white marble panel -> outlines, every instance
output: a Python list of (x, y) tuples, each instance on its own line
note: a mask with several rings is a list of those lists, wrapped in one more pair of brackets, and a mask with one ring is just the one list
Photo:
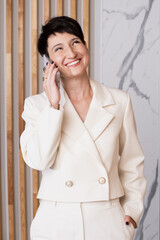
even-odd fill
[(137, 1), (121, 0), (103, 0), (102, 9), (102, 82), (106, 85), (122, 89), (129, 92), (131, 96), (136, 119), (139, 138), (146, 157), (145, 162), (145, 175), (147, 179), (147, 191), (145, 201), (145, 206), (144, 213), (141, 219), (140, 224), (135, 236), (135, 240), (144, 240), (159, 239), (159, 204), (158, 199), (159, 195), (158, 182), (158, 164), (160, 148), (159, 143), (160, 138), (158, 133), (160, 129), (160, 125), (158, 116), (159, 112), (159, 104), (160, 84), (159, 86), (160, 72), (159, 64), (160, 62), (160, 0), (141, 0)]

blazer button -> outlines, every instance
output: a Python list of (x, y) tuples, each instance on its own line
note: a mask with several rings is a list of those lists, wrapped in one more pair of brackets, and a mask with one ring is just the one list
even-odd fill
[(98, 180), (100, 184), (104, 184), (106, 181), (107, 180), (103, 177), (100, 177)]
[(73, 182), (70, 180), (69, 180), (65, 182), (65, 185), (68, 187), (72, 187), (73, 186)]

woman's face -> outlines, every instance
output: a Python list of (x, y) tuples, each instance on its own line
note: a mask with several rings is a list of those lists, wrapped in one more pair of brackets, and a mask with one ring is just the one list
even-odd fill
[(48, 39), (48, 52), (51, 60), (53, 60), (58, 67), (58, 68), (61, 73), (62, 77), (69, 77), (71, 78), (78, 77), (84, 74), (89, 63), (89, 55), (87, 47), (82, 42), (77, 36), (67, 33), (56, 33), (56, 35), (51, 35)]

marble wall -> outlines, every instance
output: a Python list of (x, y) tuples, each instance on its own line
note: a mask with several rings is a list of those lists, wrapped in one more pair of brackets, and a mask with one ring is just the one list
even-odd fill
[(160, 84), (159, 86), (160, 77), (160, 0), (137, 0), (133, 1), (127, 0), (103, 0), (101, 4), (101, 41), (102, 45), (101, 50), (101, 60), (102, 64), (101, 71), (102, 82), (106, 85), (122, 89), (129, 92), (131, 96), (136, 119), (139, 138), (145, 155), (145, 175), (147, 179), (147, 188), (144, 213), (141, 219), (140, 224), (135, 236), (135, 240), (155, 240), (159, 239), (159, 211), (158, 164), (160, 153), (160, 141), (159, 104), (160, 100), (159, 96), (160, 92)]

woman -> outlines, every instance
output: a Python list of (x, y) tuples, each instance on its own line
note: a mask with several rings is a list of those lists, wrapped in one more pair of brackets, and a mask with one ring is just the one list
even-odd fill
[[(45, 55), (51, 63), (46, 66), (43, 85), (44, 92), (26, 99), (22, 116), (26, 123), (26, 127), (20, 139), (23, 156), (27, 166), (44, 172), (38, 194), (40, 205), (31, 226), (31, 239), (70, 240), (132, 240), (143, 209), (143, 204), (146, 185), (146, 181), (143, 175), (144, 156), (137, 138), (135, 122), (130, 98), (128, 94), (120, 90), (106, 87), (88, 77), (87, 72), (89, 61), (88, 51), (81, 28), (77, 22), (71, 18), (63, 16), (53, 18), (43, 27), (38, 42), (38, 49), (41, 55)], [(56, 75), (59, 70), (61, 79), (59, 88), (56, 81)]]

